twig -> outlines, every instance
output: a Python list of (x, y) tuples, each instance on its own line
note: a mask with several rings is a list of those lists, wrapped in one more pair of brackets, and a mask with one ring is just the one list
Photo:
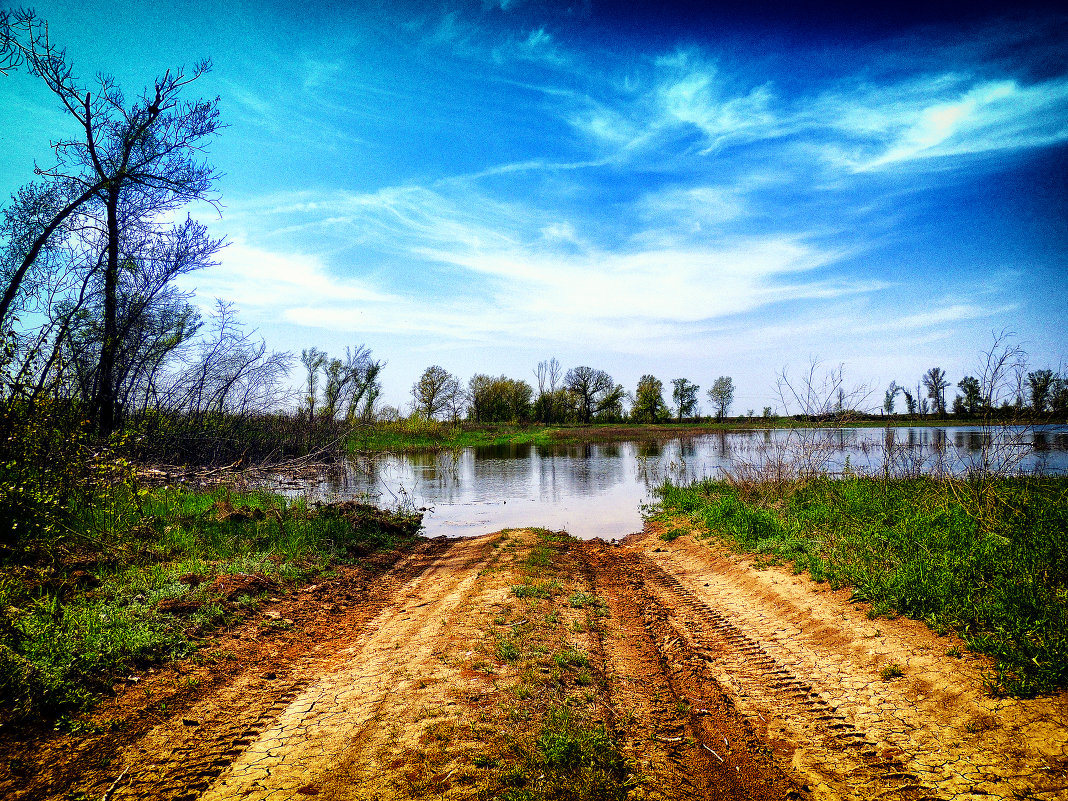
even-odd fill
[(102, 797), (101, 801), (110, 801), (118, 785), (128, 772), (129, 768), (127, 766), (111, 785)]
[(703, 747), (711, 753), (722, 763), (724, 762), (723, 758), (717, 753), (706, 745), (702, 744)]

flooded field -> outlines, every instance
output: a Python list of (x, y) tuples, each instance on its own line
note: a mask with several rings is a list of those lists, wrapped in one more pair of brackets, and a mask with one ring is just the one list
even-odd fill
[(986, 469), (993, 472), (1068, 472), (1068, 426), (986, 429), (964, 426), (837, 429), (779, 429), (734, 431), (660, 442), (627, 442), (550, 447), (514, 446), (469, 448), (455, 452), (354, 456), (338, 479), (312, 487), (294, 487), (290, 490), (326, 499), (370, 496), (389, 506), (399, 503), (425, 509), (424, 531), (427, 536), (475, 536), (508, 527), (532, 526), (566, 530), (578, 538), (617, 538), (642, 529), (641, 507), (653, 500), (653, 489), (667, 479), (677, 482), (724, 477), (727, 472), (762, 471), (774, 466), (837, 474), (847, 471), (906, 475)]

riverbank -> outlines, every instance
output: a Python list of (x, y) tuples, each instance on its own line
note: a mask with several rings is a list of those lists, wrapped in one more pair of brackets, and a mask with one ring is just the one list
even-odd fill
[(988, 420), (952, 417), (895, 415), (890, 417), (853, 417), (831, 420), (785, 417), (759, 418), (733, 418), (720, 422), (712, 420), (642, 424), (614, 423), (583, 425), (571, 424), (544, 425), (540, 424), (484, 424), (412, 419), (359, 426), (347, 437), (346, 444), (349, 452), (405, 452), (462, 449), (472, 447), (519, 445), (545, 446), (589, 443), (654, 442), (726, 432), (764, 430), (863, 428), (867, 429), (966, 426), (1035, 425), (1015, 420), (992, 423)]

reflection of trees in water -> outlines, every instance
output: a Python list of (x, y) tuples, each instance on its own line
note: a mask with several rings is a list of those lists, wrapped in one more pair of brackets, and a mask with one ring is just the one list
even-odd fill
[(665, 448), (665, 444), (660, 441), (647, 441), (636, 443), (636, 454), (639, 458), (648, 459), (659, 459)]
[(631, 444), (614, 443), (609, 445), (595, 444), (567, 448), (565, 453), (538, 457), (538, 474), (541, 497), (556, 497), (559, 491), (563, 490), (565, 495), (578, 496), (599, 493), (624, 482), (627, 478), (626, 467), (623, 457), (625, 450), (633, 452)]
[(1045, 472), (1064, 472), (1068, 461), (1068, 431), (1062, 427), (1031, 431), (1021, 447), (1019, 431), (974, 428), (914, 427), (867, 429), (758, 430), (727, 432), (655, 442), (572, 445), (550, 447), (510, 446), (435, 453), (358, 455), (348, 459), (343, 469), (304, 485), (302, 494), (321, 499), (365, 497), (391, 506), (415, 499), (417, 505), (484, 502), (493, 504), (511, 499), (537, 499), (544, 504), (600, 494), (632, 482), (638, 490), (650, 490), (668, 479), (678, 484), (721, 475), (728, 470), (736, 477), (765, 480), (798, 475), (802, 469), (840, 474), (848, 456), (851, 471), (891, 476), (911, 476), (985, 469), (998, 469), (1004, 465)]

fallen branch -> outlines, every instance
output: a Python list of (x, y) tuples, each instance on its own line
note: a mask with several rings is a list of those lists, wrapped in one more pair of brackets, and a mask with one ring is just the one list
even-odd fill
[(704, 748), (714, 755), (722, 764), (724, 762), (723, 758), (717, 753), (705, 744), (702, 744)]
[(101, 801), (110, 801), (117, 787), (123, 778), (127, 775), (129, 768), (125, 768), (122, 772), (111, 785), (101, 798)]

